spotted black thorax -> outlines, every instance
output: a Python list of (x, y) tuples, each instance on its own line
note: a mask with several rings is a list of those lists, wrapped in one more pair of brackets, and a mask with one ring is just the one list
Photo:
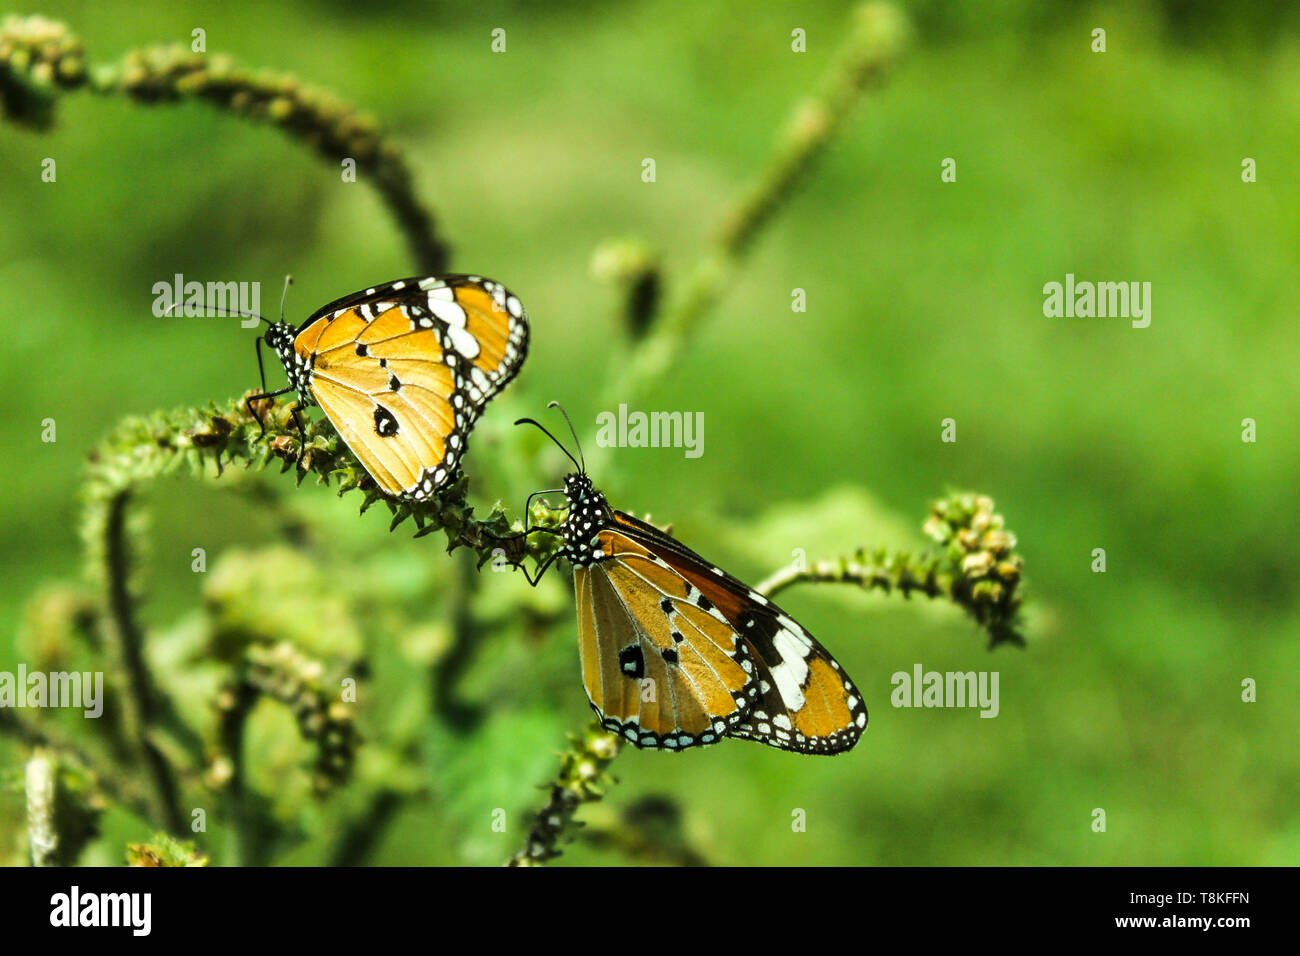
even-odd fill
[(587, 567), (609, 556), (600, 551), (599, 532), (613, 521), (613, 511), (603, 493), (596, 489), (588, 476), (580, 473), (573, 473), (566, 476), (564, 490), (568, 504), (568, 513), (559, 530), (565, 541), (557, 553), (576, 566)]

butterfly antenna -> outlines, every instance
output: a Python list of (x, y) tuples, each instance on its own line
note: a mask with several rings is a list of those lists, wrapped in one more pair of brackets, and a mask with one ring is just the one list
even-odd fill
[(285, 308), (288, 290), (293, 281), (292, 275), (286, 275), (284, 286), (282, 292), (282, 297), (280, 307), (280, 321), (284, 323), (285, 315)]
[(550, 438), (570, 460), (582, 473), (583, 467), (551, 432), (538, 422), (531, 418), (522, 418), (515, 421), (514, 425), (529, 424), (534, 425)]
[[(204, 312), (213, 312), (222, 316), (234, 316), (258, 319), (270, 326), (272, 321), (257, 313), (238, 309), (231, 310), (221, 309), (203, 302)], [(191, 304), (182, 300), (174, 303), (162, 312), (164, 316), (171, 312), (178, 307)]]
[(575, 441), (575, 446), (582, 461), (580, 468), (581, 473), (585, 475), (585, 457), (582, 451), (579, 439), (567, 411), (556, 401), (551, 401), (548, 405), (548, 407), (558, 408), (565, 419), (570, 429), (572, 435)]

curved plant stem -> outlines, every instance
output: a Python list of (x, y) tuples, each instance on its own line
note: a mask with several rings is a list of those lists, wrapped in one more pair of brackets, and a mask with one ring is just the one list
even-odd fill
[(334, 164), (354, 163), (357, 179), (371, 182), (390, 211), (420, 270), (430, 273), (446, 272), (448, 248), (435, 232), (432, 214), (417, 198), (405, 156), (369, 116), (289, 74), (241, 67), (228, 55), (191, 52), (177, 45), (136, 49), (115, 63), (89, 68), (82, 41), (62, 24), (39, 16), (6, 18), (0, 28), (0, 105), (9, 121), (43, 131), (53, 125), (55, 105), (60, 95), (84, 87), (104, 96), (119, 96), (144, 105), (200, 100), (243, 120), (272, 123)]
[(180, 808), (178, 786), (170, 764), (153, 739), (158, 713), (158, 691), (154, 686), (144, 658), (144, 636), (136, 621), (129, 584), (130, 562), (125, 525), (131, 492), (123, 489), (110, 500), (105, 527), (105, 567), (111, 628), (127, 679), (129, 693), (122, 698), (127, 714), (128, 725), (135, 728), (136, 740), (146, 771), (151, 779), (156, 813), (170, 832), (182, 832), (183, 820)]
[[(842, 48), (833, 60), (820, 91), (797, 108), (782, 142), (765, 170), (724, 218), (713, 247), (686, 280), (686, 288), (674, 307), (650, 323), (648, 334), (627, 362), (620, 363), (600, 407), (608, 408), (634, 401), (650, 383), (662, 379), (701, 321), (722, 296), (761, 229), (783, 205), (851, 115), (854, 106), (864, 93), (883, 84), (899, 62), (910, 37), (906, 19), (889, 4), (869, 2), (856, 9)], [(638, 312), (628, 320), (638, 329), (648, 321)], [(633, 296), (629, 308), (641, 303)]]

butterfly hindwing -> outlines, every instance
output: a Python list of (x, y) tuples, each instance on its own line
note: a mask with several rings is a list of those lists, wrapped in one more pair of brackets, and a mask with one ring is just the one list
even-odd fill
[(484, 406), (513, 379), (525, 357), (528, 343), (527, 317), (518, 299), (498, 283), (472, 275), (399, 279), (336, 300), (316, 312), (296, 331), (292, 358), (300, 367), (308, 395), (322, 410), (383, 492), (392, 496), (419, 499), (432, 494), (455, 474), (471, 431)]
[(747, 644), (756, 661), (760, 690), (758, 702), (744, 720), (729, 735), (754, 740), (782, 749), (810, 753), (837, 753), (852, 748), (867, 725), (867, 711), (858, 691), (840, 665), (804, 628), (783, 613), (750, 609), (740, 623)]

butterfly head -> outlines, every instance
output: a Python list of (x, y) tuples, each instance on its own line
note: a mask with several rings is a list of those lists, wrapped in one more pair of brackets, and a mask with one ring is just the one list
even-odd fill
[(607, 557), (601, 550), (599, 534), (613, 519), (613, 512), (603, 494), (595, 488), (585, 469), (585, 461), (572, 423), (562, 406), (553, 401), (547, 406), (558, 408), (568, 424), (578, 455), (576, 459), (551, 432), (534, 419), (518, 419), (515, 424), (531, 424), (539, 429), (556, 444), (577, 469), (566, 476), (564, 487), (568, 513), (559, 530), (565, 542), (556, 553), (578, 566), (587, 566)]

